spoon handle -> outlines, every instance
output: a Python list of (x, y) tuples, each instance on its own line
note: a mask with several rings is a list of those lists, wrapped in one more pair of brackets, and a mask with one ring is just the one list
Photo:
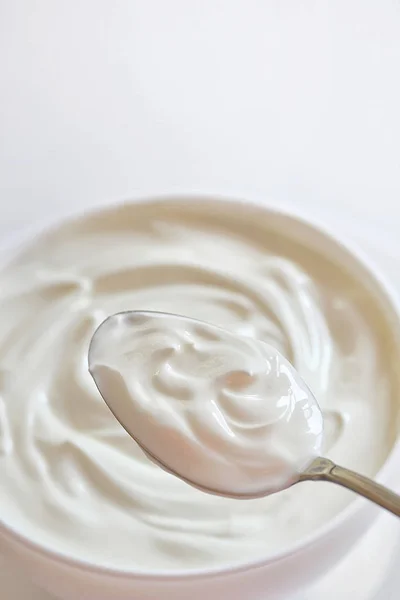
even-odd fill
[(387, 488), (364, 476), (350, 470), (337, 465), (328, 459), (320, 457), (316, 459), (306, 471), (301, 475), (300, 480), (320, 480), (335, 483), (352, 491), (364, 497), (387, 510), (400, 518), (400, 496)]

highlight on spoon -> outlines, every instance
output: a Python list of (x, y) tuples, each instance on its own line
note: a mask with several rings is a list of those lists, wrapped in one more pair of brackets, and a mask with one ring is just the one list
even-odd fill
[(216, 326), (183, 316), (149, 311), (129, 311), (109, 316), (94, 333), (89, 350), (89, 370), (101, 395), (119, 422), (151, 458), (166, 470), (197, 487), (213, 493), (234, 497), (258, 497), (284, 489), (298, 481), (300, 475), (321, 452), (323, 435), (323, 418), (316, 399), (289, 361), (274, 348), (264, 342), (241, 336)]

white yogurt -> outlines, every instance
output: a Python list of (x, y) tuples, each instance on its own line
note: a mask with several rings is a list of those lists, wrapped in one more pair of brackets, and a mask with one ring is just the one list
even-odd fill
[(339, 463), (373, 477), (391, 449), (395, 435), (387, 329), (367, 291), (333, 264), (270, 228), (267, 212), (232, 208), (231, 203), (199, 204), (169, 201), (121, 207), (67, 224), (35, 242), (0, 274), (0, 488), (1, 520), (24, 536), (74, 558), (106, 566), (149, 571), (215, 567), (255, 559), (283, 549), (311, 533), (342, 510), (354, 498), (350, 492), (328, 485), (302, 484), (265, 498), (243, 502), (202, 493), (154, 465), (115, 419), (100, 396), (87, 368), (88, 346), (94, 331), (108, 315), (127, 310), (144, 309), (183, 314), (271, 344), (292, 363), (317, 397), (325, 419), (324, 454)]
[(322, 414), (312, 393), (289, 362), (275, 348), (261, 341), (236, 335), (224, 329), (199, 321), (165, 313), (126, 312), (108, 317), (95, 333), (89, 349), (89, 368), (99, 390), (114, 414), (138, 443), (165, 468), (199, 487), (228, 496), (260, 496), (285, 489), (298, 480), (299, 476), (321, 452), (323, 428)]

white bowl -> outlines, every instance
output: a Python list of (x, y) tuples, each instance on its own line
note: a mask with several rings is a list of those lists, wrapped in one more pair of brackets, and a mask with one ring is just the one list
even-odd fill
[[(102, 568), (57, 554), (18, 534), (8, 525), (0, 523), (0, 543), (5, 553), (43, 587), (58, 597), (70, 600), (100, 600), (167, 599), (186, 600), (223, 599), (272, 600), (287, 598), (323, 575), (341, 559), (371, 526), (380, 509), (360, 498), (356, 498), (346, 509), (307, 538), (283, 551), (247, 563), (244, 556), (243, 564), (230, 567), (185, 571), (179, 573), (155, 572), (150, 575), (137, 572)], [(368, 289), (392, 332), (395, 346), (400, 357), (400, 305), (381, 276), (369, 262), (359, 256), (359, 252), (349, 248), (319, 226), (285, 212), (253, 204), (221, 199), (192, 197), (178, 199), (184, 201), (209, 203), (212, 210), (221, 210), (253, 212), (256, 219), (260, 213), (268, 215), (269, 227), (281, 230), (342, 266)], [(400, 444), (398, 440), (377, 477), (378, 481), (389, 486), (395, 484), (400, 460)], [(48, 225), (31, 228), (10, 241), (3, 250), (11, 257), (17, 248), (48, 228)], [(51, 221), (52, 226), (65, 221), (65, 217)]]

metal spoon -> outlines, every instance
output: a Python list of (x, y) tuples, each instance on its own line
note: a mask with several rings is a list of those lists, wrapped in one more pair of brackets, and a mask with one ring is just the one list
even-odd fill
[(400, 517), (400, 496), (387, 488), (379, 484), (373, 480), (358, 473), (337, 465), (332, 461), (326, 458), (320, 457), (315, 459), (311, 465), (299, 476), (298, 482), (310, 480), (311, 481), (326, 481), (337, 484), (350, 490), (364, 497), (399, 517)]
[[(322, 457), (317, 457), (311, 463), (298, 477), (288, 482), (287, 487), (306, 481), (325, 481), (337, 484), (362, 496), (392, 513), (400, 518), (400, 496), (387, 488), (367, 477), (338, 465), (329, 459)], [(100, 393), (112, 413), (128, 433), (142, 449), (149, 458), (163, 469), (196, 488), (211, 494), (239, 499), (250, 499), (259, 498), (269, 494), (264, 491), (239, 494), (205, 487), (194, 480), (188, 479), (180, 473), (174, 470), (164, 462), (162, 456), (156, 456), (137, 439), (134, 433), (127, 426), (120, 414), (114, 408), (114, 403), (109, 394), (105, 394), (98, 382), (95, 375), (90, 369), (92, 355), (95, 341), (103, 324), (95, 331), (90, 344), (88, 356), (89, 362), (89, 369)], [(151, 314), (153, 311), (126, 311), (125, 315), (132, 315)], [(169, 316), (176, 318), (178, 316), (154, 312), (154, 314)], [(185, 317), (181, 317), (192, 321), (196, 321)]]

